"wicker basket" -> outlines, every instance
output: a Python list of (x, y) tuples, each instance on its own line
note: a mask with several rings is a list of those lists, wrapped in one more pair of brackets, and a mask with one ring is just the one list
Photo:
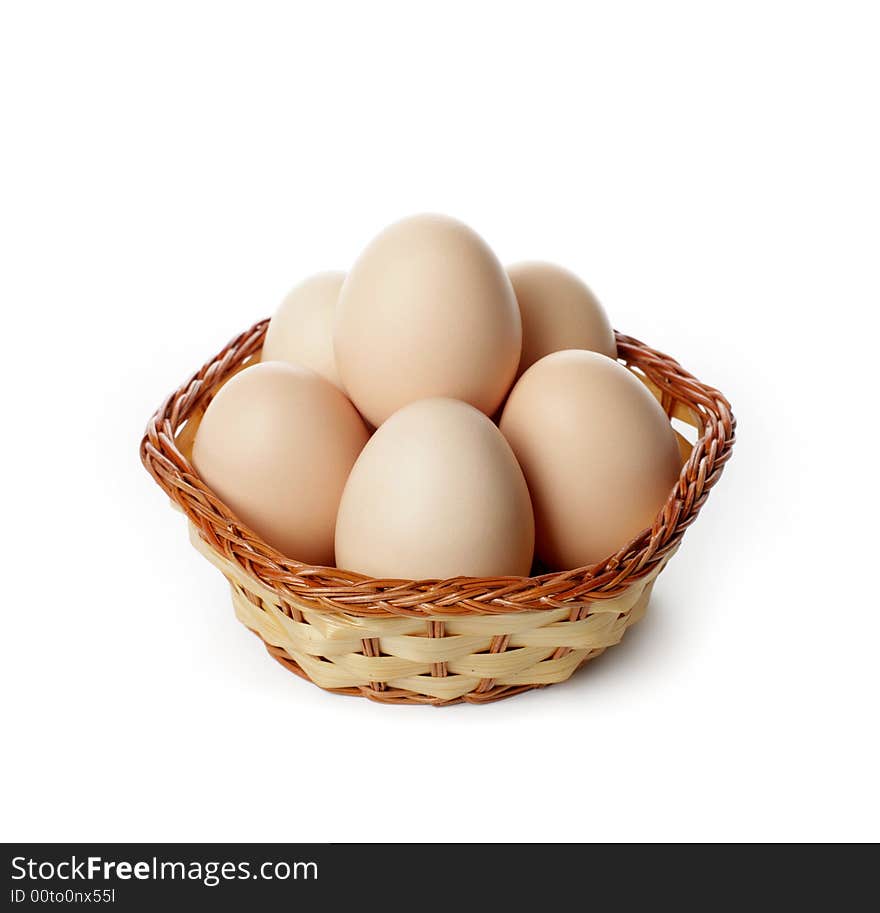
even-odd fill
[(292, 671), (325, 689), (391, 703), (488, 702), (567, 679), (579, 666), (620, 641), (624, 631), (644, 614), (656, 577), (672, 555), (718, 479), (734, 444), (735, 420), (724, 397), (683, 370), (677, 362), (630, 337), (617, 333), (619, 357), (656, 395), (668, 415), (695, 427), (700, 435), (693, 446), (678, 436), (686, 459), (679, 480), (653, 524), (606, 561), (590, 567), (524, 578), (457, 578), (441, 581), (380, 580), (339, 569), (304, 565), (281, 555), (239, 522), (199, 478), (190, 461), (192, 440), (208, 402), (225, 381), (258, 358), (268, 321), (264, 320), (238, 337), (166, 399), (150, 421), (141, 444), (141, 459), (155, 480), (189, 519), (190, 537), (195, 547), (227, 577), (237, 618), (263, 640), (270, 654)]

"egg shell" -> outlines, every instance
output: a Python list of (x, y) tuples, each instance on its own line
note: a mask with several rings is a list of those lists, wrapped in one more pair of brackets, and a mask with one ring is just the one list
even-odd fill
[(349, 400), (334, 386), (310, 369), (281, 362), (265, 362), (247, 368), (230, 379), (211, 401), (196, 433), (193, 448), (193, 463), (203, 480), (245, 525), (286, 556), (307, 564), (332, 565), (336, 514), (347, 475), (368, 438), (368, 430)]
[(528, 483), (535, 513), (537, 556), (552, 569), (571, 569), (600, 562), (616, 552), (652, 522), (677, 482), (682, 461), (675, 434), (662, 408), (645, 386), (626, 367), (598, 353), (570, 350), (550, 354), (529, 367), (511, 391), (499, 426), (515, 453)]
[(518, 376), (546, 354), (568, 349), (581, 349), (599, 352), (613, 359), (618, 358), (614, 333), (605, 310), (591, 290), (578, 276), (563, 267), (550, 263), (534, 261), (515, 264), (507, 269), (520, 308), (523, 331), (522, 352), (518, 370)]
[(503, 400), (515, 376), (520, 357), (522, 333), (519, 309), (507, 274), (485, 241), (466, 225), (441, 215), (421, 215), (407, 218), (385, 229), (367, 246), (349, 272), (339, 295), (334, 338), (336, 362), (341, 380), (354, 404), (374, 427), (407, 403), (430, 397), (442, 396), (462, 399), (490, 416)]
[(287, 295), (272, 318), (267, 329), (261, 357), (263, 361), (283, 361), (302, 365), (313, 370), (339, 388), (343, 389), (336, 366), (333, 345), (333, 330), (339, 293), (345, 278), (345, 273), (340, 271), (328, 271), (311, 276), (294, 287)]
[(424, 579), (469, 576), (523, 576), (529, 573), (533, 557), (534, 521), (527, 486), (512, 451), (498, 429), (482, 412), (458, 400), (434, 398), (411, 403), (394, 414), (375, 432), (352, 469), (341, 500), (336, 530), (336, 551), (338, 566), (380, 578)]

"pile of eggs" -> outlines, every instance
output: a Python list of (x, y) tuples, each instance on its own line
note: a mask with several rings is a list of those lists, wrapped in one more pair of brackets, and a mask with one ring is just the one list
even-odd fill
[(677, 437), (657, 400), (617, 358), (615, 338), (604, 310), (588, 287), (569, 271), (547, 263), (523, 263), (505, 269), (482, 238), (464, 224), (443, 216), (421, 215), (399, 221), (378, 234), (347, 273), (319, 273), (293, 289), (269, 324), (260, 360), (227, 380), (208, 406), (194, 439), (193, 463), (205, 482), (239, 519), (286, 556), (309, 565), (336, 566), (381, 579), (526, 576), (536, 567), (553, 571), (585, 566), (607, 558), (651, 523), (677, 481), (682, 462)]

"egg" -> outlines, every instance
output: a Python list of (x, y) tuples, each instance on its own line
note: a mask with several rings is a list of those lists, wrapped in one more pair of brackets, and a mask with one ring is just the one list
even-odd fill
[(402, 220), (385, 229), (364, 250), (351, 269), (340, 291), (334, 334), (335, 359), (342, 383), (362, 415), (376, 427), (408, 402), (439, 396), (463, 400), (490, 416), (500, 405), (514, 378), (520, 358), (522, 331), (519, 307), (506, 272), (484, 240), (463, 223), (440, 215), (419, 215)]
[(526, 370), (509, 395), (499, 426), (511, 446), (528, 482), (535, 514), (537, 556), (551, 569), (569, 569), (596, 563), (611, 556), (652, 523), (677, 482), (682, 461), (676, 436), (661, 406), (644, 385), (622, 365), (599, 353), (568, 350), (547, 355)]
[(527, 485), (509, 445), (489, 418), (467, 403), (446, 398), (429, 398), (404, 406), (379, 427), (356, 461), (342, 495), (336, 527), (336, 553), (338, 566), (380, 578), (427, 579), (460, 576), (523, 576), (529, 573), (533, 557), (534, 523)]
[(292, 559), (314, 565), (333, 565), (336, 512), (348, 474), (368, 438), (368, 431), (354, 407), (336, 387), (310, 369), (281, 362), (264, 362), (250, 367), (228, 380), (210, 403), (193, 440), (193, 464), (205, 483), (233, 513), (270, 545)]
[(262, 352), (262, 361), (286, 361), (310, 368), (341, 389), (342, 385), (337, 371), (333, 347), (333, 329), (339, 292), (345, 278), (345, 272), (330, 271), (313, 275), (297, 285), (289, 292), (272, 318), (267, 329)]
[(604, 309), (588, 286), (572, 272), (554, 264), (542, 262), (525, 262), (509, 266), (507, 271), (519, 305), (523, 330), (522, 351), (518, 371), (519, 375), (542, 357), (553, 352), (568, 349), (582, 349), (596, 351), (616, 360), (617, 356), (615, 336)]

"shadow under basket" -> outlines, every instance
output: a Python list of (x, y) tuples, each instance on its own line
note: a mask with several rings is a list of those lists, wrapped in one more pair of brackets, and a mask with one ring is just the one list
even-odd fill
[(620, 641), (626, 629), (644, 615), (654, 582), (694, 520), (730, 456), (735, 437), (735, 419), (723, 394), (694, 378), (669, 357), (628, 336), (617, 333), (619, 359), (651, 390), (672, 422), (690, 426), (693, 443), (677, 432), (684, 460), (680, 479), (652, 524), (610, 558), (593, 566), (524, 578), (456, 578), (440, 581), (375, 579), (341, 569), (305, 565), (281, 555), (240, 522), (203, 482), (190, 462), (192, 441), (206, 406), (225, 381), (258, 359), (268, 322), (264, 320), (236, 338), (164, 401), (149, 422), (140, 450), (145, 467), (188, 520), (192, 544), (229, 580), (236, 617), (264, 641), (270, 654), (292, 672), (328, 690), (389, 703), (447, 704), (462, 701), (481, 704), (568, 679), (580, 666)]

